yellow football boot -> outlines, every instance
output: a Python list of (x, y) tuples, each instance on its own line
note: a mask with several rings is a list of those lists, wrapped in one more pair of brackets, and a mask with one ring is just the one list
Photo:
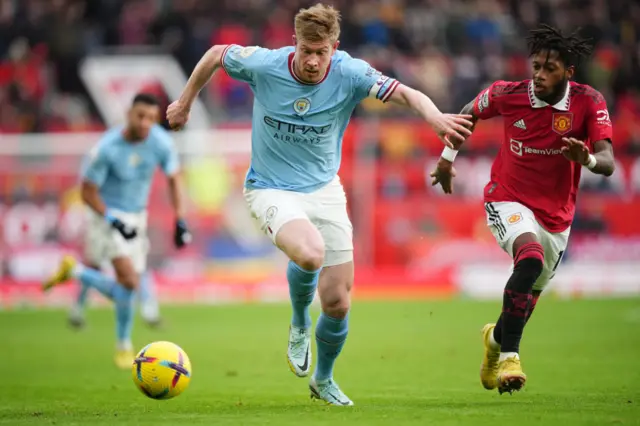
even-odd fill
[(117, 349), (114, 359), (116, 366), (120, 369), (127, 370), (131, 370), (134, 360), (134, 352), (130, 349)]
[(519, 391), (524, 387), (526, 380), (526, 374), (522, 371), (520, 360), (516, 355), (505, 359), (501, 362), (498, 363), (498, 368), (496, 384), (500, 393), (509, 392), (510, 394), (514, 391)]
[(497, 387), (497, 382), (498, 364), (500, 352), (500, 348), (493, 348), (491, 344), (491, 336), (496, 324), (490, 323), (484, 326), (482, 330), (482, 336), (484, 348), (484, 357), (481, 365), (480, 376), (481, 382), (485, 389), (492, 390)]
[(64, 255), (60, 263), (57, 271), (47, 280), (43, 283), (42, 288), (43, 291), (47, 291), (56, 286), (63, 284), (71, 279), (73, 270), (76, 264), (76, 259), (69, 255)]

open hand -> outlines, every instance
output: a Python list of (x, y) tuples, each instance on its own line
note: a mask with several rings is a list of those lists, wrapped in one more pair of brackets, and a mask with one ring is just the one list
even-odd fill
[(455, 149), (454, 143), (451, 141), (452, 139), (461, 143), (472, 134), (472, 128), (474, 124), (470, 119), (474, 118), (470, 115), (458, 114), (446, 114), (442, 113), (431, 120), (430, 124), (433, 129), (446, 146)]
[(576, 162), (582, 165), (586, 165), (589, 161), (589, 148), (581, 141), (574, 138), (562, 138), (562, 140), (566, 145), (561, 148), (562, 153), (566, 159)]
[(443, 165), (439, 163), (434, 171), (430, 173), (430, 177), (432, 177), (432, 186), (440, 184), (445, 194), (453, 194), (453, 179), (456, 175), (456, 169), (451, 165)]

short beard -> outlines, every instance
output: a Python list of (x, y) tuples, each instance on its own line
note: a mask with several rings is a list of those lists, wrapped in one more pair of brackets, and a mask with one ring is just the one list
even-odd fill
[(568, 84), (568, 78), (563, 77), (563, 79), (554, 86), (552, 90), (550, 95), (540, 99), (550, 104), (554, 104), (560, 101), (562, 98), (566, 89), (566, 85)]

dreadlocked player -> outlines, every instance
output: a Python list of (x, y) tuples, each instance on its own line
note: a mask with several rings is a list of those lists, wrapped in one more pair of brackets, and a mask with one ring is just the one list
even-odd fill
[[(485, 188), (484, 194), (488, 225), (499, 244), (513, 259), (513, 271), (504, 289), (502, 311), (496, 323), (486, 324), (482, 331), (485, 353), (480, 375), (484, 387), (510, 393), (523, 387), (526, 381), (519, 355), (519, 346), (525, 325), (532, 313), (541, 292), (553, 277), (565, 251), (575, 211), (575, 205), (582, 167), (588, 168), (589, 172), (609, 176), (614, 172), (614, 159), (612, 147), (612, 127), (604, 97), (591, 87), (570, 81), (579, 63), (591, 53), (591, 45), (574, 33), (568, 36), (549, 26), (543, 25), (528, 36), (533, 78), (519, 82), (496, 81), (462, 109), (462, 114), (472, 114), (474, 122), (498, 116), (503, 116), (505, 139), (491, 169), (491, 179)], [(452, 165), (460, 144), (450, 144), (444, 150), (436, 168), (431, 175), (433, 185), (440, 184), (445, 193), (452, 193), (455, 171)]]

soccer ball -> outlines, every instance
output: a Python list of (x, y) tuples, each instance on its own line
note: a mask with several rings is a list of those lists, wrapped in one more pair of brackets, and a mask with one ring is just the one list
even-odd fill
[(133, 381), (141, 392), (153, 399), (170, 399), (182, 393), (189, 385), (192, 372), (190, 360), (187, 355), (179, 346), (167, 341), (159, 341), (148, 344), (137, 354), (132, 367)]

